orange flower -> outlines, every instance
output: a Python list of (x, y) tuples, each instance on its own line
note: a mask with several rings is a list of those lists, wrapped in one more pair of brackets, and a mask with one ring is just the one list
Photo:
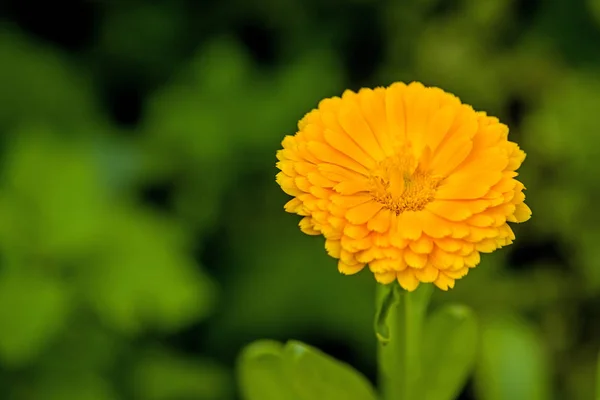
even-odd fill
[(299, 225), (304, 234), (325, 236), (325, 250), (338, 260), (339, 272), (353, 275), (368, 265), (378, 282), (385, 284), (397, 280), (403, 288), (413, 292), (421, 282), (431, 282), (445, 291), (480, 262), (480, 253), (488, 253), (511, 243), (515, 237), (507, 222), (524, 222), (530, 218), (531, 211), (524, 203), (524, 185), (514, 178), (526, 155), (515, 143), (508, 141), (508, 127), (498, 120), (461, 103), (458, 98), (437, 88), (428, 88), (417, 82), (408, 85), (396, 83), (387, 88), (362, 89), (357, 93), (347, 90), (342, 96), (323, 100), (299, 122), (295, 136), (286, 136), (277, 154), (279, 171), (277, 181), (283, 190), (294, 198), (285, 205), (285, 211), (304, 216)]

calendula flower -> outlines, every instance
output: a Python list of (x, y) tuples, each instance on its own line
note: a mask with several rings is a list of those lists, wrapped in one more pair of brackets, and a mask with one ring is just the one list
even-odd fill
[(404, 289), (414, 291), (421, 282), (431, 282), (445, 291), (480, 262), (480, 253), (488, 253), (511, 243), (515, 237), (507, 222), (522, 222), (530, 219), (531, 211), (524, 203), (524, 185), (514, 178), (526, 155), (518, 145), (508, 140), (508, 127), (484, 112), (477, 112), (454, 96), (439, 89), (414, 82), (410, 84), (395, 83), (386, 88), (362, 89), (358, 92), (346, 91), (342, 96), (323, 100), (299, 122), (297, 133), (284, 139), (277, 154), (279, 171), (277, 181), (283, 190), (294, 198), (285, 205), (285, 210), (305, 217), (298, 224), (305, 234), (324, 236), (327, 253), (338, 260), (338, 270), (345, 274), (356, 274), (367, 265), (379, 283), (387, 284), (397, 280)]

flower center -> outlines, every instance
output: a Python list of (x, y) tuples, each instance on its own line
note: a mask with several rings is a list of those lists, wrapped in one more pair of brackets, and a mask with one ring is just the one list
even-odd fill
[(442, 181), (444, 177), (438, 177), (419, 167), (417, 162), (412, 155), (404, 153), (386, 159), (380, 162), (376, 168), (371, 172), (370, 181), (372, 189), (370, 193), (374, 200), (382, 204), (388, 209), (394, 212), (398, 215), (406, 211), (420, 211), (430, 202), (434, 199), (435, 191)]

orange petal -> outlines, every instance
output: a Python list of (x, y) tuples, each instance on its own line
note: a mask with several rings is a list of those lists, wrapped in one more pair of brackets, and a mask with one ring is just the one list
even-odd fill
[(297, 198), (293, 198), (293, 199), (287, 202), (284, 207), (284, 210), (289, 213), (297, 213), (297, 210), (302, 209), (303, 205), (302, 201)]
[(381, 209), (373, 218), (369, 220), (367, 225), (368, 229), (376, 232), (383, 233), (387, 232), (390, 228), (391, 222), (391, 211), (388, 209)]
[(456, 107), (448, 104), (437, 111), (429, 122), (424, 135), (428, 145), (434, 153), (440, 143), (446, 136), (451, 126), (456, 114)]
[(502, 173), (493, 171), (480, 171), (471, 173), (469, 169), (469, 173), (465, 173), (461, 172), (453, 174), (447, 178), (436, 191), (436, 198), (441, 199), (450, 200), (454, 199), (458, 200), (463, 199), (476, 199), (485, 195), (493, 185), (495, 185), (502, 177)]
[(480, 253), (477, 251), (475, 251), (470, 254), (464, 257), (464, 262), (467, 267), (472, 268), (476, 266), (480, 263)]
[(407, 239), (416, 240), (421, 236), (423, 229), (422, 216), (422, 212), (406, 211), (397, 216), (397, 234), (401, 237)]
[(445, 220), (434, 214), (425, 209), (426, 210), (421, 211), (420, 215), (422, 227), (423, 232), (432, 238), (440, 238), (452, 235), (451, 225)]
[(341, 249), (340, 241), (338, 240), (326, 240), (325, 244), (325, 248), (327, 252), (330, 256), (334, 258), (338, 258), (340, 257)]
[(367, 236), (370, 232), (364, 224), (360, 225), (346, 224), (343, 230), (344, 234), (354, 239), (361, 239)]
[(390, 157), (395, 154), (390, 138), (386, 115), (385, 96), (386, 90), (382, 88), (373, 90), (369, 89), (361, 89), (358, 98), (360, 108), (368, 125), (369, 125), (381, 148), (386, 157)]
[(378, 213), (383, 207), (383, 205), (374, 201), (369, 201), (352, 208), (347, 212), (346, 217), (349, 222), (356, 224), (362, 224), (366, 223)]
[(441, 145), (433, 156), (430, 165), (431, 170), (435, 173), (444, 176), (451, 174), (467, 157), (471, 151), (472, 147), (472, 141), (468, 138), (458, 138), (455, 140), (448, 140), (448, 142)]
[(437, 278), (434, 282), (435, 285), (442, 290), (446, 291), (450, 288), (453, 288), (455, 283), (454, 279), (451, 278), (446, 275), (442, 272), (440, 272)]
[(326, 163), (321, 163), (317, 165), (317, 170), (325, 177), (331, 180), (336, 182), (351, 181), (359, 181), (365, 179), (365, 176), (359, 173), (350, 170), (342, 166)]
[(391, 139), (392, 145), (404, 143), (406, 139), (406, 134), (405, 130), (406, 122), (406, 114), (404, 102), (404, 96), (406, 89), (406, 85), (402, 83), (394, 83), (385, 91), (385, 108), (389, 131), (389, 135)]
[(404, 289), (410, 292), (414, 291), (419, 285), (419, 281), (416, 277), (413, 270), (411, 268), (407, 268), (402, 271), (396, 273), (398, 282)]
[(397, 273), (393, 271), (389, 271), (391, 272), (375, 273), (374, 274), (376, 281), (382, 284), (388, 284), (394, 281), (396, 278)]
[(429, 258), (430, 263), (438, 269), (443, 270), (450, 268), (453, 264), (456, 256), (447, 252), (436, 246), (432, 252)]
[(419, 269), (414, 269), (414, 273), (417, 279), (422, 282), (427, 283), (434, 282), (438, 276), (440, 271), (436, 268), (429, 264), (424, 267), (425, 268)]
[(342, 106), (338, 115), (339, 123), (351, 139), (367, 154), (377, 161), (383, 160), (385, 155), (371, 129), (363, 117), (358, 105), (352, 102), (349, 102)]
[(363, 175), (368, 176), (369, 172), (363, 164), (345, 155), (337, 150), (326, 144), (321, 142), (312, 141), (307, 144), (308, 151), (317, 159), (321, 161), (349, 169)]
[(331, 187), (337, 192), (344, 195), (352, 195), (364, 192), (364, 193), (368, 192), (371, 188), (369, 182), (365, 179), (360, 180), (355, 180), (343, 181)]
[(514, 222), (516, 222), (520, 223), (529, 220), (532, 214), (531, 209), (524, 203), (520, 203), (516, 205), (516, 207), (514, 215)]
[(305, 217), (299, 222), (299, 226), (302, 232), (309, 235), (318, 235), (321, 233), (319, 230), (315, 229), (314, 224), (311, 217)]
[(375, 167), (375, 161), (358, 146), (346, 133), (330, 129), (326, 129), (324, 134), (325, 140), (333, 149), (335, 149), (344, 154), (353, 160), (370, 169)]
[(426, 235), (422, 235), (420, 238), (415, 241), (411, 241), (409, 244), (411, 250), (416, 253), (421, 254), (427, 254), (431, 252), (433, 248), (433, 240)]
[(428, 258), (427, 254), (419, 254), (414, 252), (409, 248), (404, 249), (404, 260), (410, 267), (415, 268), (423, 268), (427, 263)]
[(443, 218), (453, 221), (463, 221), (475, 214), (484, 210), (489, 206), (489, 202), (482, 200), (476, 200), (472, 201), (464, 200), (435, 200), (426, 205), (426, 209)]
[(467, 275), (469, 271), (469, 268), (464, 268), (460, 269), (451, 271), (444, 271), (444, 274), (453, 279), (460, 279)]
[(349, 264), (341, 260), (339, 260), (338, 265), (338, 269), (342, 274), (349, 275), (355, 274), (359, 272), (364, 268), (365, 264)]
[(331, 200), (333, 204), (347, 209), (352, 208), (365, 203), (372, 201), (372, 197), (368, 195), (364, 195), (332, 195)]

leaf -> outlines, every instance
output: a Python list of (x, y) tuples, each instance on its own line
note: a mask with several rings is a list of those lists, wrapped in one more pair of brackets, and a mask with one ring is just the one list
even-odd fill
[(0, 65), (0, 104), (0, 123), (3, 127), (14, 124), (39, 120), (67, 127), (86, 127), (99, 122), (99, 113), (95, 106), (91, 80), (53, 46), (37, 44), (27, 39), (25, 35), (19, 34), (17, 30), (12, 31), (4, 25), (0, 29), (0, 57), (3, 61)]
[(216, 288), (208, 276), (202, 272), (187, 250), (187, 238), (184, 231), (174, 221), (163, 218), (158, 214), (141, 208), (118, 207), (108, 221), (111, 227), (111, 235), (104, 243), (105, 251), (93, 266), (86, 271), (85, 279), (87, 287), (86, 295), (104, 322), (123, 332), (136, 334), (148, 328), (155, 328), (165, 332), (173, 331), (206, 317), (213, 307), (216, 294)]
[(483, 400), (523, 399), (530, 400), (544, 400), (552, 398), (550, 381), (549, 360), (543, 346), (543, 341), (534, 329), (528, 322), (513, 315), (508, 315), (492, 317), (482, 323), (481, 336), (480, 357), (476, 368), (475, 383), (477, 398)]
[(242, 351), (238, 364), (238, 376), (242, 397), (247, 400), (278, 400), (282, 399), (297, 400), (298, 398), (293, 392), (293, 390), (285, 374), (283, 354), (283, 345), (277, 342), (266, 340), (262, 340), (253, 343), (248, 346)]
[(294, 390), (300, 399), (305, 400), (321, 399), (326, 400), (336, 400), (340, 399), (351, 400), (372, 400), (376, 399), (374, 391), (367, 379), (348, 365), (333, 358), (317, 349), (296, 341), (289, 341), (285, 347), (284, 355)]
[(457, 397), (472, 371), (476, 358), (478, 328), (476, 320), (471, 310), (464, 306), (453, 305), (444, 307), (437, 311), (428, 319), (425, 331), (425, 337), (423, 345), (425, 387), (424, 400), (451, 400)]
[(23, 386), (21, 390), (29, 394), (27, 399), (62, 400), (67, 399), (90, 400), (118, 400), (119, 396), (110, 381), (98, 374), (83, 370), (75, 371), (71, 370), (67, 373), (64, 371), (58, 371), (54, 373), (48, 373), (35, 380), (31, 385)]
[(231, 398), (231, 386), (228, 371), (213, 362), (196, 358), (188, 358), (161, 348), (151, 350), (142, 355), (133, 370), (133, 381), (136, 399), (148, 400), (195, 399), (200, 400), (209, 399), (213, 400)]
[(263, 340), (249, 345), (242, 353), (239, 364), (239, 377), (243, 398), (247, 400), (311, 400), (315, 399), (326, 400), (372, 400), (376, 399), (374, 391), (367, 379), (349, 366), (323, 353), (319, 350), (297, 341), (290, 341), (285, 346), (273, 341)]
[(66, 143), (50, 128), (40, 125), (32, 124), (12, 131), (13, 139), (10, 144), (6, 160), (4, 176), (5, 180), (0, 201), (0, 214), (4, 222), (0, 228), (0, 244), (8, 253), (26, 247), (29, 252), (33, 248), (44, 256), (56, 258), (81, 257), (98, 249), (98, 238), (106, 227), (104, 223), (108, 208), (109, 192), (94, 159), (91, 146), (82, 141), (72, 140)]
[(65, 289), (60, 282), (46, 277), (11, 269), (0, 275), (0, 359), (5, 363), (16, 366), (23, 365), (38, 355), (52, 341), (65, 325), (69, 310), (69, 305)]

